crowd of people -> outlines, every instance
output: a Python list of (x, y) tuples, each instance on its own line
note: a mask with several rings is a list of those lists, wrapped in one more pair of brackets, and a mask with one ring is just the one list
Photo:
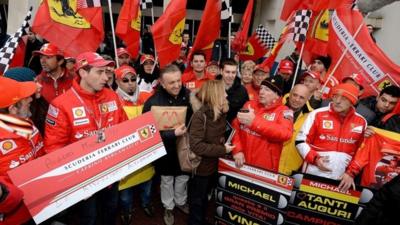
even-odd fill
[[(30, 214), (22, 202), (23, 194), (8, 178), (7, 171), (89, 136), (104, 138), (104, 129), (151, 111), (152, 106), (176, 106), (187, 107), (186, 122), (171, 129), (159, 131), (167, 154), (161, 158), (129, 176), (145, 176), (139, 185), (140, 204), (150, 221), (155, 212), (151, 199), (160, 197), (164, 211), (163, 218), (165, 225), (173, 225), (175, 208), (188, 214), (188, 225), (203, 225), (209, 223), (206, 219), (207, 206), (216, 184), (218, 157), (230, 157), (240, 169), (244, 164), (287, 175), (300, 172), (337, 180), (340, 191), (346, 191), (360, 182), (369, 187), (376, 183), (373, 178), (367, 181), (358, 179), (369, 160), (358, 151), (364, 140), (374, 136), (377, 128), (396, 133), (400, 133), (400, 88), (395, 85), (384, 87), (377, 96), (363, 96), (367, 84), (359, 73), (347, 74), (339, 81), (327, 73), (331, 63), (329, 56), (319, 56), (296, 75), (296, 62), (291, 56), (280, 61), (275, 75), (267, 68), (250, 60), (242, 62), (230, 57), (220, 61), (206, 58), (204, 52), (192, 52), (191, 57), (187, 58), (191, 45), (189, 34), (185, 33), (180, 56), (175, 62), (162, 68), (158, 67), (156, 57), (151, 54), (142, 54), (134, 59), (123, 46), (117, 49), (115, 58), (93, 52), (82, 53), (75, 58), (67, 57), (54, 45), (50, 43), (39, 45), (34, 37), (25, 67), (10, 68), (0, 79), (0, 170), (0, 220), (6, 224), (17, 224), (32, 223)], [(118, 192), (118, 182), (49, 219), (48, 223), (58, 221), (67, 224), (71, 214), (78, 215), (79, 224), (90, 225), (98, 224), (113, 225), (118, 219), (122, 225), (135, 224), (133, 206), (134, 200), (133, 187)], [(177, 140), (185, 133), (189, 133), (191, 150), (203, 159), (192, 175), (181, 170), (177, 154)], [(235, 131), (232, 140), (227, 140), (226, 134), (227, 124), (231, 125)], [(396, 161), (390, 173), (397, 173), (390, 178), (397, 177), (399, 165)], [(160, 196), (155, 196), (154, 185), (159, 183)], [(381, 184), (390, 183), (398, 179), (384, 179)]]

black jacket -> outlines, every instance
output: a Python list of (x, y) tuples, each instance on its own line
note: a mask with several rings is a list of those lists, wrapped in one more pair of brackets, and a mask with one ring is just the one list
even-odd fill
[(380, 189), (374, 194), (374, 196), (367, 206), (356, 220), (355, 225), (390, 225), (397, 224), (399, 220), (400, 204), (400, 176), (397, 176), (387, 183)]
[[(167, 155), (161, 158), (155, 162), (155, 166), (158, 173), (162, 175), (171, 176), (179, 175), (184, 173), (180, 169), (179, 161), (177, 156), (176, 147), (176, 137), (173, 129), (166, 131), (161, 131), (160, 134), (167, 152)], [(145, 103), (143, 109), (143, 113), (147, 112), (151, 110), (151, 106), (187, 106), (186, 125), (189, 120), (192, 114), (192, 109), (190, 103), (190, 91), (183, 86), (180, 92), (176, 98), (167, 93), (165, 89), (159, 86), (156, 91)]]
[(227, 91), (226, 89), (227, 96), (228, 94), (227, 99), (229, 103), (229, 110), (227, 114), (227, 120), (230, 124), (232, 122), (234, 118), (236, 118), (238, 112), (249, 99), (248, 94), (246, 89), (241, 83), (240, 79), (237, 76), (236, 78), (233, 85)]

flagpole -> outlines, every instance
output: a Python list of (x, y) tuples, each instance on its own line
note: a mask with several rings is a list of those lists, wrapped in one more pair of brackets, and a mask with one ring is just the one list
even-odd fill
[(305, 39), (302, 44), (302, 45), (299, 56), (297, 62), (294, 78), (292, 82), (292, 84), (291, 88), (292, 90), (294, 86), (297, 78), (297, 76), (299, 72), (298, 69), (299, 71), (300, 64), (302, 57), (304, 49), (305, 43)]
[[(344, 51), (339, 59), (330, 73), (321, 89), (321, 91), (323, 91), (330, 79), (336, 71), (338, 68), (340, 64), (344, 58), (350, 47), (349, 45), (346, 45), (346, 47)], [(353, 41), (354, 40), (361, 30), (362, 26), (364, 25), (364, 21), (363, 20), (352, 37)], [(365, 18), (366, 19), (369, 15), (371, 13), (368, 13)]]
[(118, 69), (119, 67), (119, 63), (117, 59), (117, 50), (116, 37), (114, 27), (114, 23), (112, 13), (111, 0), (108, 0), (109, 12), (111, 24), (112, 35), (113, 39), (114, 50), (116, 65)]
[(229, 20), (228, 27), (228, 58), (232, 57), (231, 56), (231, 23)]
[(152, 23), (154, 26), (154, 21), (155, 23), (154, 18), (154, 9), (152, 8), (154, 8), (152, 5), (151, 10)]

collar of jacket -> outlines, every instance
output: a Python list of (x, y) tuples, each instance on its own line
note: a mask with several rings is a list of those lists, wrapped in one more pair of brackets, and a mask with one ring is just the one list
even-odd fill
[(269, 111), (274, 109), (278, 107), (283, 105), (282, 100), (281, 96), (280, 98), (278, 98), (275, 102), (270, 105), (266, 106), (260, 103), (258, 99), (257, 101), (259, 108), (263, 110), (264, 111)]
[(168, 96), (168, 98), (175, 99), (184, 98), (187, 91), (187, 90), (183, 85), (183, 83), (180, 91), (178, 94), (177, 98), (176, 98), (171, 95), (163, 88), (161, 84), (159, 84), (157, 88), (157, 92), (158, 92), (163, 95), (166, 96)]
[(80, 82), (80, 79), (74, 79), (72, 85), (72, 86), (79, 95), (80, 96), (83, 98), (92, 98), (96, 99), (100, 98), (103, 94), (106, 87), (105, 87), (101, 90), (95, 93), (91, 93), (88, 91), (83, 89), (78, 82)]
[[(57, 81), (62, 82), (66, 80), (72, 79), (74, 77), (70, 74), (69, 74), (66, 68), (63, 68), (63, 71), (60, 77), (57, 78)], [(42, 81), (45, 82), (53, 82), (53, 80), (50, 76), (48, 72), (42, 71), (40, 75)]]

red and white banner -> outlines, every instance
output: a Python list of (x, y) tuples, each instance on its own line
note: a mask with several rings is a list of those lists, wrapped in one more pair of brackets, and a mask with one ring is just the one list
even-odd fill
[(151, 113), (147, 113), (135, 119), (126, 121), (118, 125), (105, 129), (106, 141), (98, 143), (96, 136), (89, 137), (74, 143), (21, 166), (9, 172), (9, 176), (14, 184), (24, 192), (24, 201), (32, 216), (36, 223), (40, 223), (61, 211), (92, 195), (102, 189), (161, 157), (166, 154), (165, 149), (158, 131), (155, 125), (155, 121)]
[(356, 10), (342, 9), (335, 11), (331, 18), (329, 31), (328, 52), (332, 59), (331, 70), (340, 58), (346, 48), (349, 48), (340, 64), (334, 74), (334, 75), (339, 81), (345, 76), (355, 73), (359, 73), (363, 75), (366, 81), (365, 85), (365, 96), (369, 95), (376, 94), (385, 87), (391, 84), (396, 84), (397, 86), (400, 82), (400, 67), (392, 62), (378, 46), (372, 40), (365, 25), (364, 24), (357, 36), (354, 39), (353, 37), (360, 24), (364, 23), (363, 18), (360, 12)]

